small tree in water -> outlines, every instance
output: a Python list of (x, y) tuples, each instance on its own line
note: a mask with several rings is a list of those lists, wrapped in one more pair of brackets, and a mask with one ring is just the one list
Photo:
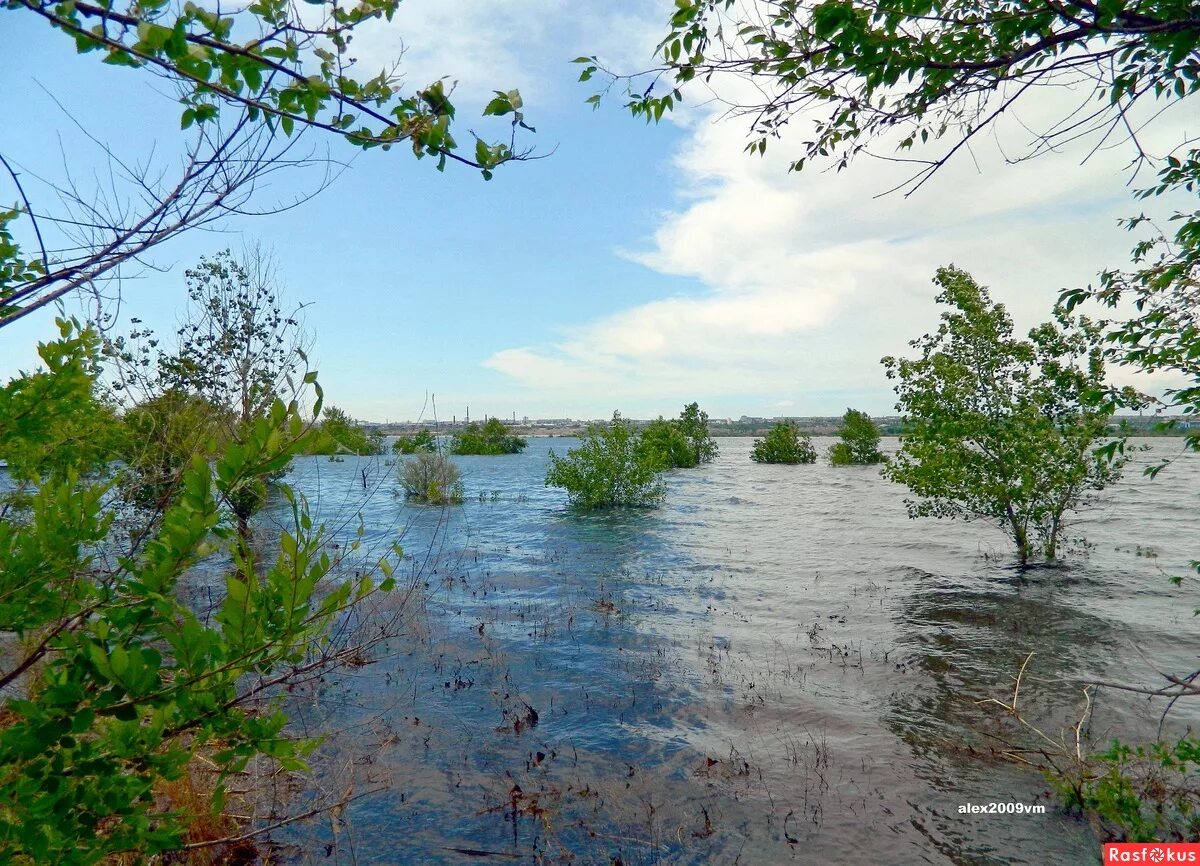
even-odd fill
[[(917, 498), (906, 501), (909, 515), (993, 520), (1012, 537), (1022, 562), (1038, 551), (1048, 560), (1056, 558), (1066, 512), (1086, 504), (1087, 494), (1112, 484), (1119, 478), (1124, 458), (1106, 459), (1097, 453), (1097, 445), (1106, 434), (1115, 405), (1105, 385), (1099, 328), (1085, 319), (1072, 320), (1060, 313), (1056, 323), (1044, 323), (1031, 330), (1026, 340), (1014, 339), (1012, 322), (1004, 306), (995, 302), (966, 272), (952, 267), (939, 269), (935, 282), (942, 290), (936, 301), (949, 307), (937, 331), (910, 343), (921, 355), (915, 360), (883, 358), (888, 377), (897, 380), (898, 408), (905, 416), (907, 431), (901, 438), (901, 449), (883, 470), (886, 477), (908, 486)], [(1137, 395), (1126, 390), (1124, 400), (1132, 402)], [(1116, 443), (1106, 449), (1110, 458), (1115, 455)]]
[(565, 488), (572, 505), (588, 509), (618, 506), (656, 506), (665, 495), (665, 488), (658, 474), (660, 467), (653, 454), (641, 446), (640, 438), (619, 412), (614, 412), (611, 424), (590, 426), (579, 448), (569, 450), (565, 457), (550, 453), (551, 464), (545, 478), (545, 486)]
[(817, 454), (808, 435), (801, 434), (796, 424), (792, 422), (781, 422), (770, 431), (765, 438), (754, 442), (751, 457), (754, 462), (780, 464), (810, 464), (816, 461)]
[(882, 462), (884, 457), (877, 447), (882, 435), (868, 414), (864, 412), (848, 408), (844, 416), (840, 435), (843, 441), (835, 444), (829, 450), (829, 457), (832, 465), (870, 465)]

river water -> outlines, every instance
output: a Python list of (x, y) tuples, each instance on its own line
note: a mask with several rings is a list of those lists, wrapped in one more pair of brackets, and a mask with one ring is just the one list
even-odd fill
[[(378, 551), (402, 535), (406, 575), (418, 585), (403, 631), (378, 663), (348, 670), (292, 703), (298, 726), (338, 730), (325, 746), (332, 766), (355, 767), (354, 800), (339, 818), (285, 835), (297, 857), (323, 863), (325, 851), (356, 863), (1087, 864), (1099, 862), (1099, 844), (1088, 823), (1057, 808), (1043, 776), (999, 756), (1009, 746), (1039, 745), (1038, 736), (989, 699), (1011, 703), (1015, 677), (1028, 659), (1017, 703), (1024, 721), (1071, 749), (1085, 705), (1082, 679), (1161, 686), (1156, 669), (1180, 674), (1200, 667), (1200, 594), (1193, 579), (1178, 589), (1167, 580), (1200, 554), (1200, 456), (1184, 454), (1154, 481), (1141, 476), (1140, 465), (1178, 452), (1180, 440), (1158, 439), (1073, 527), (1065, 565), (1021, 571), (1000, 531), (984, 524), (907, 519), (903, 489), (880, 478), (876, 467), (762, 466), (749, 461), (751, 439), (722, 439), (714, 464), (666, 474), (667, 496), (662, 508), (579, 515), (566, 507), (565, 494), (542, 486), (550, 448), (563, 453), (575, 439), (533, 439), (522, 456), (457, 458), (468, 491), (464, 505), (441, 509), (409, 505), (396, 492), (395, 469), (380, 459), (299, 459), (289, 479), (345, 546), (360, 521), (366, 549)], [(1081, 733), (1101, 749), (1110, 739), (1153, 740), (1164, 705), (1125, 693), (1101, 689)], [(1200, 723), (1200, 701), (1178, 703), (1164, 725), (1166, 737)], [(963, 814), (960, 805), (1010, 802), (1021, 814)]]

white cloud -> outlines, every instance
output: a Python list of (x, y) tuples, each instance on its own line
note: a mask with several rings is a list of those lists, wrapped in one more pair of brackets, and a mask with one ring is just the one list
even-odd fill
[(624, 2), (584, 4), (553, 0), (405, 0), (392, 20), (362, 31), (354, 43), (354, 53), (366, 70), (387, 67), (403, 54), (400, 70), (414, 89), (446, 75), (458, 83), (457, 100), (462, 108), (485, 102), (496, 89), (519, 88), (536, 124), (536, 108), (560, 99), (583, 100), (569, 62), (578, 56), (598, 55), (622, 70), (648, 66), (670, 10), (655, 4)]
[[(665, 214), (644, 248), (620, 253), (658, 273), (685, 278), (691, 294), (644, 303), (591, 322), (563, 326), (563, 339), (553, 344), (502, 350), (485, 362), (533, 392), (561, 399), (597, 392), (643, 412), (663, 411), (661, 401), (743, 394), (764, 395), (764, 405), (794, 403), (800, 412), (839, 413), (849, 392), (860, 396), (870, 410), (885, 411), (893, 400), (877, 359), (907, 350), (907, 341), (937, 326), (931, 279), (938, 266), (953, 263), (970, 271), (1009, 306), (1020, 329), (1045, 319), (1062, 289), (1089, 283), (1101, 269), (1126, 262), (1132, 238), (1117, 226), (1117, 218), (1143, 208), (1125, 190), (1127, 152), (1102, 152), (1080, 165), (1080, 153), (1056, 154), (1009, 166), (993, 145), (950, 164), (911, 197), (877, 195), (903, 179), (895, 163), (864, 159), (842, 173), (809, 169), (799, 175), (786, 173), (799, 123), (762, 158), (744, 155), (745, 125), (735, 120), (717, 121), (712, 110), (693, 115), (687, 142), (675, 159), (680, 208)], [(1052, 94), (1029, 107), (1026, 122), (1035, 115), (1053, 116), (1065, 96)], [(1162, 123), (1158, 143), (1177, 141), (1179, 129)], [(999, 132), (1011, 139), (1023, 128), (1015, 122)], [(1114, 380), (1129, 381), (1129, 371), (1115, 371)]]

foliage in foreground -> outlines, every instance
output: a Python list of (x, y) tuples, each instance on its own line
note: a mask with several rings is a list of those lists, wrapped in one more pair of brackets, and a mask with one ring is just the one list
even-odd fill
[[(285, 735), (279, 688), (330, 668), (345, 648), (329, 640), (329, 627), (340, 613), (376, 589), (368, 576), (322, 585), (331, 568), (323, 527), (313, 526), (305, 501), (283, 487), (294, 521), (280, 536), (278, 558), (261, 564), (238, 527), (233, 505), (243, 488), (285, 467), (304, 425), (295, 408), (276, 401), (211, 462), (198, 456), (181, 470), (177, 496), (136, 536), (114, 532), (113, 479), (106, 476), (114, 455), (72, 445), (70, 422), (77, 408), (94, 402), (99, 349), (95, 333), (61, 321), (59, 339), (38, 349), (47, 371), (23, 374), (0, 388), (0, 447), (16, 487), (0, 500), (0, 713), (0, 861), (18, 864), (94, 864), (117, 855), (141, 862), (181, 846), (186, 818), (164, 809), (155, 792), (182, 775), (199, 752), (221, 773), (209, 806), (219, 813), (228, 777), (259, 757), (272, 758), (282, 769), (301, 770), (316, 742)], [(193, 610), (180, 600), (180, 580), (197, 562), (228, 560), (223, 598), (211, 616)], [(386, 577), (379, 589), (390, 589), (393, 551), (377, 565)]]
[(527, 446), (526, 440), (511, 433), (510, 428), (498, 419), (493, 417), (488, 419), (483, 425), (474, 422), (467, 424), (463, 430), (454, 436), (451, 445), (451, 452), (460, 455), (490, 455), (495, 456), (521, 453)]
[(709, 431), (707, 413), (701, 411), (697, 403), (693, 402), (684, 407), (678, 419), (666, 420), (661, 417), (651, 422), (640, 433), (641, 447), (660, 469), (689, 468), (713, 461), (718, 453), (718, 446)]
[(897, 407), (909, 425), (898, 452), (883, 470), (888, 478), (908, 486), (917, 498), (906, 500), (909, 516), (993, 520), (1011, 537), (1022, 561), (1039, 551), (1048, 561), (1056, 557), (1067, 512), (1087, 504), (1089, 493), (1109, 486), (1118, 479), (1125, 459), (1114, 453), (1119, 442), (1110, 444), (1103, 456), (1098, 451), (1116, 406), (1105, 384), (1099, 329), (1085, 319), (1072, 320), (1060, 313), (1057, 322), (1038, 325), (1024, 341), (1013, 337), (1013, 324), (1004, 306), (995, 302), (966, 272), (951, 267), (939, 269), (935, 281), (941, 289), (936, 301), (949, 307), (937, 331), (910, 343), (921, 355), (915, 360), (883, 358), (889, 379), (896, 379)]
[(640, 446), (640, 440), (630, 423), (622, 419), (619, 412), (615, 412), (609, 425), (590, 425), (579, 448), (570, 449), (565, 456), (550, 453), (550, 464), (545, 479), (545, 486), (565, 489), (572, 505), (586, 509), (626, 506), (635, 507), (651, 507), (659, 504), (665, 495), (665, 486), (658, 475), (659, 465), (655, 458)]
[(751, 457), (754, 462), (777, 464), (808, 464), (815, 463), (817, 454), (809, 436), (801, 433), (798, 426), (792, 422), (780, 422), (768, 432), (765, 438), (754, 440)]
[(1117, 741), (1104, 753), (1094, 756), (1068, 773), (1051, 771), (1048, 776), (1059, 798), (1069, 807), (1095, 817), (1107, 838), (1132, 841), (1182, 840), (1193, 841), (1200, 838), (1200, 740), (1186, 736), (1173, 744), (1158, 742), (1134, 747)]
[(871, 465), (883, 462), (884, 456), (877, 448), (882, 435), (871, 418), (864, 412), (848, 408), (843, 418), (843, 426), (839, 433), (842, 440), (829, 448), (829, 458), (832, 465)]
[(428, 429), (423, 429), (410, 436), (400, 436), (393, 442), (392, 449), (393, 453), (407, 455), (422, 452), (432, 452), (437, 450), (437, 439)]
[(462, 502), (464, 497), (464, 489), (459, 469), (445, 454), (424, 452), (411, 459), (402, 462), (400, 470), (401, 482), (408, 498), (416, 501), (433, 505), (457, 504)]

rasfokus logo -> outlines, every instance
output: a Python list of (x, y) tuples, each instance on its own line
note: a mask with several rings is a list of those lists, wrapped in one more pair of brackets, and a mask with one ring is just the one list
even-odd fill
[(1105, 843), (1103, 847), (1103, 864), (1200, 864), (1200, 843)]

